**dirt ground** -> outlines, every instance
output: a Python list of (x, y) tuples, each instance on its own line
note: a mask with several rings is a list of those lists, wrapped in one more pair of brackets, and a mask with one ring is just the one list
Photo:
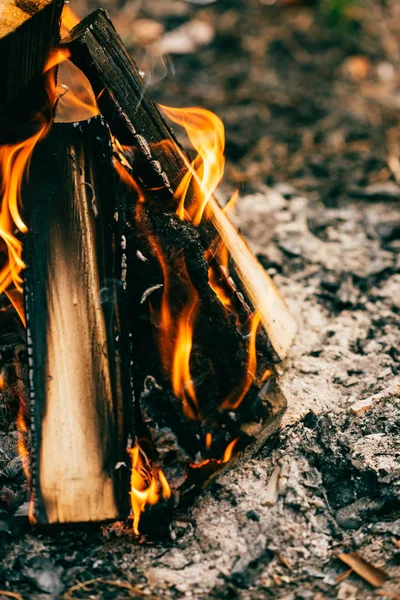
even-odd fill
[[(298, 322), (299, 331), (288, 360), (278, 367), (289, 407), (280, 432), (256, 454), (229, 467), (190, 506), (175, 513), (167, 540), (136, 539), (119, 524), (90, 530), (34, 531), (14, 511), (26, 499), (21, 464), (10, 465), (16, 446), (15, 420), (3, 393), (1, 409), (0, 456), (1, 482), (0, 542), (1, 546), (0, 589), (21, 594), (22, 598), (180, 598), (346, 600), (400, 597), (400, 326), (400, 5), (396, 0), (355, 2), (339, 19), (313, 2), (285, 5), (267, 0), (221, 0), (211, 3), (180, 0), (146, 0), (119, 5), (105, 2), (123, 39), (145, 73), (149, 90), (157, 101), (174, 106), (200, 105), (217, 113), (226, 124), (226, 179), (219, 192), (223, 202), (238, 186), (242, 196), (231, 215), (286, 298)], [(350, 573), (337, 554), (355, 552), (390, 576), (377, 590), (355, 573)], [(74, 0), (71, 7), (82, 16), (98, 3)], [(354, 404), (369, 398), (368, 409), (356, 414)]]

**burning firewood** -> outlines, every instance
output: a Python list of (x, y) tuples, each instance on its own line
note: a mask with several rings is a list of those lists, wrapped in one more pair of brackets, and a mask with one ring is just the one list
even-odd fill
[[(127, 279), (133, 342), (133, 377), (137, 402), (137, 435), (147, 452), (174, 489), (186, 494), (194, 484), (217, 469), (231, 458), (233, 448), (242, 450), (250, 441), (261, 443), (278, 424), (286, 403), (277, 385), (273, 361), (285, 357), (295, 329), (294, 321), (274, 285), (214, 199), (213, 192), (223, 172), (222, 150), (210, 147), (211, 161), (218, 162), (217, 177), (212, 176), (208, 182), (200, 181), (199, 172), (208, 170), (208, 165), (196, 170), (178, 145), (155, 105), (144, 91), (140, 74), (129, 58), (105, 12), (98, 10), (77, 26), (63, 44), (71, 54), (71, 58), (90, 80), (100, 108), (117, 139), (115, 165), (125, 185), (126, 200), (121, 215), (126, 225), (128, 275)], [(174, 121), (194, 121), (189, 136), (196, 137), (203, 121), (219, 147), (224, 128), (215, 116), (208, 122), (208, 112), (193, 108), (185, 112), (163, 108)], [(196, 149), (201, 151), (212, 145), (204, 136)], [(141, 488), (149, 489), (143, 480)]]
[[(142, 182), (145, 188), (159, 188), (158, 193), (165, 210), (176, 210), (176, 193), (179, 183), (184, 181), (190, 162), (178, 145), (173, 135), (145, 90), (139, 71), (131, 60), (106, 13), (100, 9), (90, 15), (74, 28), (64, 43), (71, 52), (71, 58), (89, 78), (97, 98), (100, 110), (106, 117), (112, 131), (120, 143), (133, 147), (133, 159), (131, 163), (134, 178)], [(203, 221), (198, 211), (192, 220), (198, 227), (203, 245), (207, 250), (215, 239), (222, 240), (228, 250), (239, 301), (257, 310), (273, 351), (280, 360), (285, 358), (295, 333), (296, 325), (285, 303), (269, 277), (256, 260), (246, 244), (221, 209), (213, 196), (209, 193)], [(195, 177), (186, 181), (188, 189), (185, 200), (185, 211), (196, 210), (198, 193)], [(242, 306), (242, 311), (248, 316), (247, 306)], [(226, 275), (223, 268), (221, 278), (226, 279)]]
[[(2, 229), (10, 258), (2, 279), (22, 293), (20, 272), (23, 268), (30, 365), (32, 440), (32, 477), (35, 518), (42, 523), (100, 521), (124, 517), (129, 499), (127, 459), (131, 460), (130, 491), (134, 532), (152, 529), (156, 515), (169, 513), (179, 496), (186, 497), (230, 460), (234, 452), (262, 444), (278, 425), (286, 404), (277, 382), (274, 361), (285, 358), (295, 332), (295, 323), (274, 285), (213, 196), (223, 173), (224, 128), (217, 117), (202, 109), (162, 109), (169, 119), (184, 126), (199, 156), (191, 163), (142, 86), (141, 76), (129, 58), (105, 12), (99, 10), (76, 26), (46, 66), (46, 101), (21, 147), (10, 147), (13, 169), (22, 151), (25, 166), (33, 153), (29, 180), (23, 187), (26, 225), (20, 218), (20, 232), (29, 230), (24, 247), (24, 262), (9, 230)], [(58, 100), (59, 114), (72, 92), (67, 85), (56, 85), (55, 67), (69, 58), (88, 77), (98, 104), (90, 120), (70, 123), (52, 123), (52, 110)], [(5, 189), (7, 206), (19, 203), (18, 191)], [(23, 171), (20, 167), (17, 180), (21, 182)]]
[[(41, 522), (80, 522), (116, 519), (126, 514), (128, 495), (128, 469), (115, 469), (118, 463), (127, 460), (127, 418), (130, 392), (129, 377), (124, 379), (121, 369), (129, 351), (122, 344), (124, 335), (121, 329), (119, 298), (122, 286), (121, 257), (112, 227), (116, 194), (116, 181), (111, 162), (111, 145), (107, 127), (101, 117), (95, 117), (87, 122), (54, 124), (48, 137), (37, 146), (33, 156), (29, 183), (23, 192), (29, 231), (24, 244), (26, 309), (31, 373), (33, 484), (36, 518)], [(129, 399), (124, 404), (123, 392)]]

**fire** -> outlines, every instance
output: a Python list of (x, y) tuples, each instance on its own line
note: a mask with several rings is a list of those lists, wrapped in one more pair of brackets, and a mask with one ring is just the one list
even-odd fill
[[(163, 279), (163, 289), (160, 307), (156, 309), (150, 304), (151, 317), (155, 327), (161, 360), (165, 373), (169, 376), (174, 394), (182, 403), (182, 409), (187, 418), (203, 422), (191, 369), (191, 359), (196, 319), (200, 301), (199, 296), (190, 279), (183, 254), (172, 259), (164, 255), (160, 242), (152, 231), (146, 229), (145, 233), (153, 252), (159, 263)], [(176, 183), (174, 198), (178, 217), (198, 226), (203, 217), (207, 217), (207, 205), (222, 177), (224, 168), (224, 128), (220, 119), (209, 111), (198, 108), (179, 109), (161, 106), (162, 111), (174, 122), (184, 127), (193, 146), (198, 153), (195, 159), (190, 163), (183, 153), (178, 149), (187, 169)], [(154, 504), (171, 491), (162, 472), (152, 467), (140, 447), (136, 446), (130, 452), (132, 459), (131, 497), (135, 533), (138, 533), (139, 519), (147, 504)], [(208, 277), (210, 286), (226, 309), (236, 314), (229, 285), (229, 251), (223, 240), (218, 237), (204, 254), (209, 266)], [(245, 371), (240, 381), (225, 399), (221, 399), (221, 410), (236, 410), (248, 392), (255, 377), (257, 364), (256, 340), (260, 317), (256, 312), (251, 319), (248, 337), (248, 356)], [(118, 141), (114, 140), (115, 167), (121, 178), (135, 193), (137, 198), (135, 220), (138, 226), (145, 227), (144, 208), (147, 193), (155, 190), (145, 191), (132, 177)], [(222, 458), (211, 457), (189, 466), (194, 469), (200, 469), (208, 464), (222, 465), (230, 460), (237, 442), (237, 437), (227, 445)], [(177, 314), (177, 300), (173, 296), (171, 277), (179, 273), (183, 294), (186, 299)], [(207, 432), (205, 438), (205, 449), (211, 454), (213, 440), (212, 432)], [(238, 195), (237, 189), (223, 210), (228, 211), (237, 203)], [(189, 203), (186, 198), (190, 187), (193, 193)], [(166, 145), (172, 142), (165, 140)]]
[[(27, 227), (21, 214), (22, 205), (21, 194), (22, 183), (29, 170), (30, 160), (37, 143), (47, 135), (53, 122), (53, 114), (58, 99), (59, 103), (58, 114), (65, 117), (77, 114), (77, 107), (81, 111), (80, 118), (87, 118), (89, 111), (91, 116), (98, 114), (96, 102), (84, 75), (77, 80), (76, 88), (65, 93), (65, 86), (61, 90), (64, 96), (60, 98), (60, 89), (56, 84), (56, 68), (67, 61), (69, 56), (67, 51), (56, 50), (50, 54), (43, 72), (43, 84), (47, 94), (47, 102), (43, 109), (29, 125), (29, 132), (34, 132), (21, 141), (0, 146), (0, 192), (1, 196), (0, 217), (0, 235), (8, 258), (0, 272), (0, 293), (6, 293), (24, 325), (26, 324), (23, 308), (23, 279), (21, 273), (25, 266), (22, 256), (22, 242), (16, 235), (27, 233)], [(17, 420), (18, 438), (18, 450), (28, 484), (30, 484), (29, 453), (25, 440), (28, 429), (25, 413), (26, 408), (21, 398)], [(72, 12), (66, 9), (63, 16), (63, 25), (74, 26)], [(33, 506), (34, 502), (32, 494), (30, 505), (30, 521), (34, 523)]]
[[(163, 291), (160, 309), (156, 311), (150, 304), (153, 322), (157, 322), (158, 334), (158, 343), (162, 365), (166, 374), (170, 378), (175, 396), (181, 400), (184, 413), (189, 419), (201, 419), (201, 414), (190, 370), (190, 360), (193, 342), (194, 325), (199, 299), (198, 294), (190, 279), (183, 256), (177, 257), (174, 261), (173, 265), (169, 265), (161, 250), (161, 245), (151, 232), (146, 232), (147, 238), (159, 263), (163, 278)], [(114, 166), (121, 179), (137, 196), (135, 220), (140, 225), (142, 218), (142, 210), (145, 198), (140, 187), (131, 175), (121, 164), (121, 158), (125, 161), (119, 141), (114, 139), (114, 152), (118, 158), (114, 158)], [(173, 315), (171, 310), (172, 302), (170, 286), (170, 269), (179, 272), (184, 287), (187, 293), (188, 300), (177, 316)]]
[(257, 332), (260, 321), (260, 314), (256, 311), (251, 319), (249, 338), (247, 367), (243, 379), (240, 385), (229, 394), (222, 404), (222, 408), (226, 410), (236, 410), (240, 405), (250, 388), (255, 377), (257, 365), (257, 355), (256, 346)]
[(152, 244), (161, 267), (164, 281), (161, 307), (158, 319), (158, 324), (160, 332), (158, 340), (162, 362), (166, 373), (170, 376), (175, 396), (181, 400), (184, 413), (189, 419), (201, 419), (200, 410), (190, 369), (190, 362), (193, 340), (194, 325), (199, 298), (188, 274), (183, 256), (178, 258), (174, 267), (180, 274), (189, 298), (179, 315), (174, 318), (171, 312), (170, 276), (169, 267), (157, 244), (153, 238)]
[(30, 484), (31, 479), (31, 475), (29, 465), (29, 452), (25, 440), (25, 436), (28, 431), (25, 415), (25, 406), (21, 398), (19, 400), (19, 410), (17, 419), (18, 441), (18, 451), (19, 455), (22, 459), (22, 465), (23, 469), (28, 485)]
[(210, 247), (205, 254), (205, 257), (209, 265), (208, 276), (209, 285), (226, 309), (235, 314), (236, 312), (232, 299), (226, 284), (227, 280), (229, 277), (229, 252), (227, 247), (223, 240), (217, 239)]
[(63, 49), (62, 55), (64, 60), (60, 60), (60, 65), (58, 71), (58, 81), (57, 88), (58, 98), (54, 121), (57, 122), (75, 122), (88, 119), (99, 114), (97, 102), (89, 81), (80, 69), (69, 60), (70, 54), (68, 50)]
[(135, 535), (140, 534), (138, 529), (140, 518), (147, 505), (154, 505), (158, 503), (161, 498), (166, 499), (171, 498), (171, 490), (166, 478), (162, 470), (151, 464), (143, 450), (137, 444), (132, 448), (128, 449), (131, 459), (131, 469), (130, 492), (133, 517), (133, 528)]
[[(68, 60), (63, 60), (58, 71), (58, 83), (57, 87), (58, 95), (58, 99), (55, 117), (55, 121), (60, 122), (74, 122), (87, 119), (99, 114), (96, 99), (89, 81), (80, 69)], [(61, 24), (61, 36), (64, 37), (79, 23), (79, 19), (72, 11), (68, 5), (63, 8)], [(70, 52), (63, 48), (63, 53), (66, 59), (70, 57)]]
[(65, 37), (79, 22), (79, 18), (76, 16), (68, 5), (64, 5), (63, 9), (61, 21), (61, 37)]
[[(238, 441), (238, 437), (229, 443), (225, 450), (222, 458), (220, 459), (210, 458), (206, 459), (199, 463), (195, 463), (188, 465), (193, 469), (200, 469), (209, 464), (213, 463), (216, 465), (220, 465), (225, 464), (231, 460), (233, 453), (235, 447)], [(206, 445), (207, 449), (209, 449), (207, 438), (207, 436), (212, 435), (208, 433), (206, 435)], [(210, 448), (211, 446), (211, 438), (208, 438), (210, 441)]]
[[(177, 124), (184, 127), (191, 143), (198, 154), (192, 163), (183, 157), (188, 170), (182, 179), (175, 193), (175, 198), (178, 203), (177, 215), (184, 220), (186, 213), (193, 225), (198, 226), (202, 219), (206, 206), (220, 182), (224, 172), (225, 160), (224, 156), (225, 138), (223, 122), (216, 115), (209, 111), (198, 107), (184, 108), (173, 108), (160, 105), (161, 109), (168, 118)], [(193, 178), (198, 188), (196, 192), (196, 201), (193, 206), (185, 206), (185, 201), (188, 189)]]
[(25, 319), (22, 307), (22, 281), (21, 272), (25, 266), (22, 257), (22, 242), (16, 237), (15, 232), (26, 233), (27, 229), (20, 212), (22, 204), (21, 199), (21, 188), (23, 179), (28, 171), (31, 157), (37, 143), (48, 133), (52, 120), (52, 110), (56, 102), (55, 79), (55, 66), (66, 59), (62, 52), (55, 52), (49, 58), (44, 71), (44, 84), (48, 97), (48, 104), (43, 113), (38, 115), (31, 125), (34, 133), (22, 141), (12, 144), (6, 144), (0, 147), (1, 206), (0, 211), (0, 237), (5, 244), (7, 252), (7, 260), (0, 273), (0, 293), (6, 293), (24, 324)]

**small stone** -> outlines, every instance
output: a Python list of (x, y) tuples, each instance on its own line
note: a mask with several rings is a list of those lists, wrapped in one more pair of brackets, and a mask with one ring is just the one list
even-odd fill
[(165, 53), (172, 54), (184, 54), (193, 53), (202, 46), (208, 45), (213, 39), (215, 34), (215, 30), (212, 24), (199, 19), (194, 19), (181, 26), (165, 34), (161, 40), (162, 48)]
[(56, 596), (60, 594), (64, 591), (64, 585), (61, 580), (61, 575), (63, 572), (63, 567), (55, 567), (52, 561), (45, 557), (38, 555), (31, 559), (25, 567), (24, 572), (26, 578), (33, 582), (39, 590)]
[(338, 588), (337, 599), (338, 600), (357, 600), (358, 596), (358, 588), (352, 585), (345, 581), (341, 582)]

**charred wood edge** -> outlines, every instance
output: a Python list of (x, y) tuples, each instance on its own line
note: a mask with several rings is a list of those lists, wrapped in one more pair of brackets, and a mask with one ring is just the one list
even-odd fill
[[(129, 340), (125, 340), (119, 302), (114, 302), (115, 290), (111, 289), (111, 298), (101, 304), (100, 289), (106, 281), (113, 289), (121, 281), (122, 264), (113, 205), (118, 192), (118, 183), (111, 163), (112, 149), (108, 127), (100, 116), (81, 123), (54, 124), (48, 137), (36, 147), (32, 160), (29, 180), (23, 192), (29, 232), (24, 243), (25, 277), (25, 295), (28, 343), (32, 434), (32, 477), (36, 520), (41, 523), (101, 521), (125, 517), (129, 510), (129, 470), (123, 468), (115, 469), (116, 463), (126, 461), (127, 435), (131, 429), (132, 399), (129, 381)], [(59, 424), (59, 447), (51, 448), (56, 460), (43, 452), (48, 413), (53, 424)], [(46, 462), (56, 480), (45, 498), (42, 479)], [(58, 404), (59, 413), (54, 414), (48, 399)], [(57, 378), (68, 385), (57, 389)], [(82, 436), (78, 436), (79, 424), (85, 428)], [(80, 397), (74, 405), (74, 392)], [(69, 442), (63, 446), (63, 436)]]
[[(60, 38), (60, 21), (64, 0), (52, 0), (8, 34), (0, 39), (0, 143), (4, 143), (15, 137), (15, 130), (27, 123), (46, 107), (47, 95), (43, 85), (42, 73), (51, 50), (57, 46)], [(2, 18), (6, 19), (3, 13)]]
[[(150, 189), (157, 186), (165, 192), (156, 192), (172, 212), (171, 201), (174, 190), (187, 168), (181, 155), (182, 151), (171, 130), (146, 92), (139, 71), (128, 55), (106, 12), (100, 9), (90, 15), (77, 25), (62, 43), (71, 50), (71, 59), (87, 76), (97, 97), (99, 108), (108, 121), (113, 134), (124, 144), (133, 146), (137, 151), (132, 162), (133, 176)], [(247, 245), (213, 198), (209, 204), (208, 211), (210, 218), (198, 227), (205, 250), (217, 238), (222, 236), (230, 252), (235, 282), (230, 277), (227, 281), (235, 291), (236, 301), (240, 308), (241, 320), (245, 323), (253, 309), (260, 310), (261, 320), (269, 340), (260, 337), (258, 346), (277, 360), (282, 360), (286, 357), (296, 331), (296, 324), (285, 303), (268, 275), (257, 261)], [(189, 207), (194, 198), (194, 190), (191, 185), (188, 196)], [(222, 277), (226, 279), (220, 266), (217, 264)]]
[[(202, 485), (206, 487), (217, 481), (232, 469), (240, 465), (250, 458), (254, 457), (272, 435), (280, 429), (282, 418), (285, 413), (287, 406), (287, 402), (285, 397), (280, 388), (275, 372), (268, 381), (264, 385), (260, 392), (260, 397), (263, 404), (267, 411), (268, 416), (266, 420), (256, 425), (256, 429), (251, 435), (252, 441), (238, 452), (234, 453), (232, 457), (227, 463), (220, 466), (203, 481)], [(188, 485), (184, 485), (179, 491), (179, 505), (184, 506), (191, 501), (196, 493), (197, 488), (196, 484), (191, 485), (188, 479)]]

